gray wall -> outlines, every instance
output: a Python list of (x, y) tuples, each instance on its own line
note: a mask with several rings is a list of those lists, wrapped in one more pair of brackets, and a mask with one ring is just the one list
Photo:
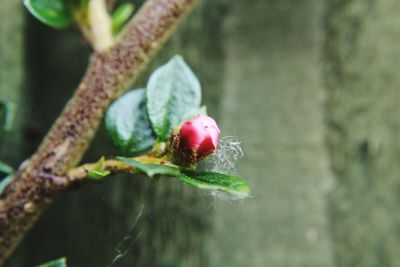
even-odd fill
[(224, 85), (224, 97), (222, 103), (222, 125), (224, 133), (239, 136), (243, 143), (245, 157), (239, 164), (239, 172), (249, 180), (253, 190), (252, 197), (242, 203), (222, 201), (216, 201), (215, 233), (211, 241), (213, 251), (219, 253), (210, 253), (215, 266), (308, 266), (333, 266), (333, 254), (328, 223), (326, 195), (332, 184), (332, 175), (329, 168), (329, 158), (324, 142), (325, 124), (323, 118), (325, 87), (323, 77), (323, 63), (321, 59), (323, 44), (323, 21), (324, 1), (317, 0), (297, 1), (260, 1), (252, 1), (251, 5), (246, 1), (234, 1), (224, 27), (226, 62)]

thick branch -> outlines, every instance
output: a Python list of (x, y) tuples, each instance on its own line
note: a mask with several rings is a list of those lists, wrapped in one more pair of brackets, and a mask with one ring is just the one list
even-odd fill
[(153, 55), (165, 41), (180, 19), (190, 11), (196, 0), (149, 0), (126, 27), (113, 47), (104, 54), (94, 54), (91, 58), (88, 69), (74, 96), (69, 102), (37, 151), (27, 163), (22, 166), (0, 201), (0, 263), (4, 262), (46, 206), (50, 203), (62, 192), (68, 189), (74, 183), (64, 177), (67, 171), (78, 163), (86, 150), (98, 127), (105, 111), (111, 101), (121, 94), (137, 77)]

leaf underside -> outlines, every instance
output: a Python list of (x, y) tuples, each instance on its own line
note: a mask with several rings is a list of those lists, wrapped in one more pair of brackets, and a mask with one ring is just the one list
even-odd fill
[(243, 198), (248, 197), (250, 192), (248, 184), (246, 180), (240, 177), (220, 173), (208, 172), (201, 172), (182, 170), (177, 166), (156, 164), (146, 164), (130, 158), (121, 157), (117, 157), (117, 159), (136, 168), (151, 177), (155, 175), (162, 175), (175, 177), (188, 184), (201, 189), (219, 191), (225, 192), (238, 198)]

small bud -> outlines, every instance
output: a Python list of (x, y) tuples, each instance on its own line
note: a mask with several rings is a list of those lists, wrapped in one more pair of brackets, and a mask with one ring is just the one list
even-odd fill
[(183, 123), (180, 129), (175, 129), (170, 140), (170, 148), (174, 161), (178, 164), (184, 166), (189, 166), (203, 159), (207, 156), (216, 151), (220, 132), (215, 120), (210, 117), (203, 115), (197, 115), (194, 119)]

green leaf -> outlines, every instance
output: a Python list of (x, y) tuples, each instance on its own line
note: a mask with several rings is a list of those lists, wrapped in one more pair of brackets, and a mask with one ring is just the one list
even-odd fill
[(14, 173), (14, 169), (10, 166), (0, 161), (0, 172), (1, 176), (0, 181), (0, 195), (2, 194), (4, 190), (12, 180)]
[(24, 0), (24, 4), (30, 13), (43, 23), (49, 26), (56, 28), (64, 28), (72, 24), (72, 18), (69, 11), (67, 6), (63, 0)]
[(120, 31), (125, 23), (132, 14), (134, 10), (134, 5), (131, 3), (127, 3), (120, 5), (112, 14), (111, 18), (112, 28), (112, 33), (115, 35)]
[(12, 125), (15, 107), (14, 103), (8, 101), (2, 100), (0, 100), (0, 136), (4, 134), (4, 132), (9, 131)]
[(14, 169), (10, 166), (1, 161), (0, 162), (0, 173), (8, 175), (14, 173)]
[(199, 172), (183, 170), (180, 169), (176, 166), (153, 164), (145, 164), (133, 159), (122, 157), (117, 157), (117, 159), (142, 171), (151, 177), (158, 174), (176, 177), (188, 184), (201, 189), (219, 191), (225, 192), (238, 199), (248, 197), (250, 190), (247, 181), (240, 177), (220, 173), (206, 172)]
[(37, 266), (38, 267), (67, 267), (66, 258), (59, 258), (61, 259), (54, 260), (50, 262)]
[(0, 181), (0, 196), (8, 185), (9, 185), (13, 178), (13, 175), (9, 175), (7, 176)]
[(132, 154), (140, 152), (150, 148), (154, 144), (155, 140), (150, 124), (146, 110), (145, 95), (145, 89), (138, 89), (129, 92), (121, 97), (111, 105), (107, 112), (105, 120), (105, 125), (108, 132), (115, 145), (121, 149), (126, 153)]
[(157, 69), (151, 76), (147, 85), (147, 110), (154, 130), (158, 138), (162, 141), (168, 140), (173, 128), (179, 124), (181, 118), (193, 109), (199, 107), (201, 100), (201, 87), (198, 80), (181, 56), (175, 56), (166, 64)]
[(101, 180), (110, 174), (111, 172), (107, 170), (94, 170), (92, 171), (88, 174), (88, 178), (92, 180)]
[(111, 173), (109, 170), (105, 170), (104, 167), (104, 161), (105, 161), (104, 157), (101, 157), (99, 161), (95, 164), (94, 168), (88, 174), (88, 178), (92, 180), (101, 180), (105, 177), (109, 175)]
[(222, 191), (233, 195), (238, 198), (244, 198), (249, 196), (250, 189), (246, 180), (240, 177), (220, 173), (208, 172), (201, 172), (187, 171), (183, 171), (178, 178), (187, 183), (193, 186), (195, 186), (201, 189), (216, 190)]

